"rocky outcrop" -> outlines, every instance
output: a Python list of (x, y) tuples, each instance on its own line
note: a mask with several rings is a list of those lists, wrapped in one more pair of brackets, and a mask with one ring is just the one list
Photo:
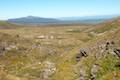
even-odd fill
[(116, 54), (120, 59), (120, 49), (114, 49), (114, 53), (116, 53)]
[(88, 55), (86, 51), (84, 50), (80, 50), (80, 51), (76, 56), (76, 61), (81, 61), (79, 60), (83, 57), (87, 57)]

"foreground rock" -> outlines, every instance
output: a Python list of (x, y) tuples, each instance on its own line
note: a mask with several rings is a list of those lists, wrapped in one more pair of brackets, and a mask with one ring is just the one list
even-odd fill
[(49, 77), (49, 76), (53, 75), (56, 71), (56, 67), (55, 64), (49, 61), (45, 61), (44, 63), (43, 76), (44, 79), (48, 79)]
[(84, 50), (80, 50), (80, 53), (76, 55), (76, 61), (81, 61), (79, 60), (83, 57), (87, 57), (88, 55), (86, 51)]

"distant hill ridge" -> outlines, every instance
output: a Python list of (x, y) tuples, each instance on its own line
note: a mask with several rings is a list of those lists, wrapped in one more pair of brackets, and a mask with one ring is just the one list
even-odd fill
[(13, 19), (9, 19), (6, 21), (14, 23), (27, 24), (32, 24), (45, 23), (50, 23), (59, 22), (59, 20), (51, 18), (45, 18), (32, 16), (26, 16), (28, 17), (17, 18)]
[(86, 24), (94, 24), (101, 23), (105, 21), (109, 20), (117, 16), (94, 16), (88, 17), (90, 16), (86, 17), (73, 17), (59, 18), (47, 18), (32, 16), (28, 16), (26, 17), (16, 18), (12, 19), (8, 19), (7, 22), (9, 22), (21, 24), (68, 24), (79, 23), (83, 24), (81, 23)]

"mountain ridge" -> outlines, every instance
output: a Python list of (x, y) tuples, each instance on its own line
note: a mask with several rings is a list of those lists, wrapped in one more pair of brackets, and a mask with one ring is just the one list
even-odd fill
[(18, 18), (10, 19), (6, 20), (9, 22), (15, 23), (28, 24), (32, 24), (45, 23), (50, 23), (59, 22), (59, 20), (57, 19), (49, 18), (45, 18), (33, 16), (29, 16), (25, 17)]
[(118, 16), (95, 16), (81, 17), (73, 17), (59, 18), (48, 18), (33, 16), (26, 16), (28, 17), (24, 17), (9, 19), (5, 21), (14, 23), (23, 24), (70, 24), (74, 23), (89, 24), (95, 24), (102, 23), (103, 22), (111, 19), (116, 17)]

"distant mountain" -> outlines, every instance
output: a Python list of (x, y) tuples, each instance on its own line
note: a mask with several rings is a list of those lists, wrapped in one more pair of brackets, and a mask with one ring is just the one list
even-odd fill
[(21, 24), (36, 24), (34, 25), (39, 24), (80, 24), (78, 23), (83, 24), (93, 24), (102, 23), (103, 22), (111, 19), (118, 16), (119, 15), (108, 15), (106, 16), (93, 16), (79, 17), (69, 17), (55, 18), (44, 18), (40, 17), (30, 16), (20, 18), (10, 19), (6, 20), (9, 22)]
[(37, 17), (32, 16), (29, 16), (20, 18), (10, 19), (6, 20), (9, 22), (21, 24), (41, 24), (52, 23), (56, 23), (60, 21), (61, 20), (51, 18), (47, 18)]

